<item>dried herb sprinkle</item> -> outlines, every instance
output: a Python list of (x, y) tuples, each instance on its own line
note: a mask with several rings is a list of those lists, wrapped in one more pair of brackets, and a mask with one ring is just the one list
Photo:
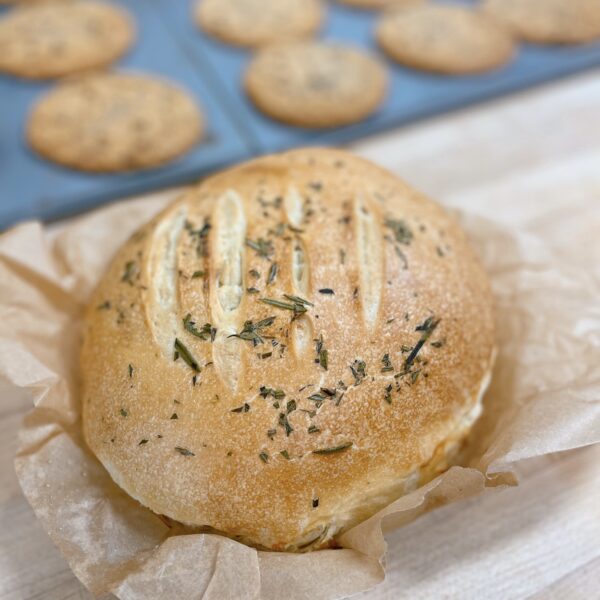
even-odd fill
[(396, 241), (401, 244), (409, 245), (413, 238), (413, 234), (411, 230), (405, 221), (401, 219), (397, 219), (387, 218), (384, 223), (385, 226), (391, 230), (393, 234)]
[(323, 334), (322, 333), (316, 341), (316, 357), (315, 362), (317, 362), (324, 370), (328, 370), (328, 350), (324, 346)]
[(187, 457), (190, 456), (196, 456), (193, 452), (186, 448), (178, 446), (177, 445), (174, 449), (180, 454)]
[(210, 339), (212, 342), (215, 339), (217, 330), (209, 323), (204, 324), (201, 330), (196, 328), (196, 323), (192, 320), (192, 316), (189, 312), (183, 320), (183, 325), (186, 331), (199, 338), (205, 341)]
[(175, 338), (174, 346), (175, 352), (175, 356), (174, 360), (177, 360), (180, 356), (188, 366), (195, 371), (200, 372), (200, 367), (187, 348), (178, 338)]
[(349, 441), (344, 443), (337, 446), (324, 448), (311, 451), (313, 454), (320, 455), (327, 455), (342, 452), (348, 449), (353, 446), (353, 442)]
[(349, 366), (351, 372), (355, 379), (355, 385), (359, 385), (363, 381), (366, 376), (366, 364), (363, 360), (357, 359)]
[(123, 282), (125, 282), (132, 286), (134, 285), (133, 279), (137, 272), (137, 266), (135, 261), (128, 261), (125, 265), (124, 271), (121, 280)]
[(273, 251), (273, 246), (271, 240), (264, 240), (263, 238), (259, 238), (259, 239), (255, 241), (246, 238), (246, 245), (254, 250), (261, 257), (265, 258), (269, 258)]
[(307, 308), (306, 305), (298, 302), (285, 302), (280, 300), (268, 298), (260, 298), (261, 302), (280, 309), (289, 310), (293, 312), (295, 316), (307, 312)]
[(271, 266), (267, 277), (267, 285), (269, 285), (274, 282), (277, 276), (278, 272), (278, 264), (274, 262)]
[(289, 422), (288, 417), (286, 413), (280, 413), (278, 422), (280, 426), (284, 428), (287, 437), (293, 432), (293, 428)]
[(255, 323), (250, 320), (245, 321), (243, 329), (242, 329), (239, 334), (233, 334), (227, 337), (235, 337), (252, 342), (254, 346), (263, 343), (265, 335), (263, 330), (273, 324), (276, 318), (277, 317), (270, 317)]
[(382, 360), (382, 365), (381, 371), (382, 373), (389, 372), (394, 370), (390, 358), (389, 353), (387, 353), (383, 355)]
[(280, 389), (276, 389), (265, 386), (261, 386), (259, 390), (259, 394), (266, 399), (269, 395), (276, 399), (283, 399), (286, 395), (284, 391)]
[(423, 346), (437, 327), (441, 319), (436, 319), (432, 316), (430, 316), (420, 325), (416, 327), (416, 331), (422, 332), (421, 337), (406, 359), (404, 365), (405, 370), (409, 368), (412, 365)]
[(393, 388), (392, 384), (389, 384), (385, 389), (384, 401), (389, 404), (393, 403), (392, 402), (392, 398), (391, 393)]

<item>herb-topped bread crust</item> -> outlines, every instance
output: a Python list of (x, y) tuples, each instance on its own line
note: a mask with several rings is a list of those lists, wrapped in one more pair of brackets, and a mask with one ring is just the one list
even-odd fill
[(86, 441), (119, 485), (151, 510), (190, 525), (207, 526), (256, 546), (282, 550), (301, 550), (329, 545), (333, 536), (361, 521), (443, 469), (479, 413), (481, 396), (490, 375), (494, 347), (492, 302), (487, 278), (458, 225), (437, 205), (388, 172), (342, 151), (307, 149), (256, 159), (203, 181), (142, 228), (118, 252), (92, 299), (87, 314), (81, 361), (83, 381), (83, 422)]

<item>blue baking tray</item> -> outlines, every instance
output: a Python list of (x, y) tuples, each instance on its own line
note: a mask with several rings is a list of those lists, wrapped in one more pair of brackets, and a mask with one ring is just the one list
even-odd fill
[[(432, 75), (399, 66), (383, 57), (389, 67), (391, 82), (388, 98), (377, 114), (357, 124), (325, 131), (295, 128), (273, 121), (256, 110), (245, 96), (241, 84), (251, 53), (210, 39), (199, 31), (192, 18), (193, 1), (188, 0), (120, 0), (136, 16), (139, 41), (118, 67), (157, 73), (178, 81), (194, 94), (203, 108), (209, 126), (204, 142), (178, 161), (157, 169), (129, 174), (85, 174), (56, 166), (37, 157), (27, 149), (23, 134), (27, 114), (33, 102), (53, 84), (31, 83), (0, 76), (0, 229), (27, 218), (55, 219), (84, 210), (109, 200), (191, 180), (230, 163), (255, 155), (303, 145), (336, 145), (410, 122), (505, 94), (589, 68), (600, 65), (600, 43), (579, 46), (549, 47), (522, 45), (515, 61), (503, 69), (488, 74), (464, 77)], [(331, 3), (326, 23), (319, 35), (322, 39), (350, 44), (378, 52), (373, 36), (376, 14)]]
[[(464, 77), (434, 75), (400, 66), (385, 57), (378, 49), (373, 35), (378, 13), (348, 7), (331, 2), (328, 17), (319, 37), (326, 40), (362, 47), (382, 56), (389, 68), (390, 90), (387, 101), (374, 116), (357, 124), (328, 131), (300, 129), (273, 121), (255, 109), (243, 92), (242, 83), (245, 70), (252, 57), (251, 53), (227, 45), (200, 34), (191, 16), (190, 2), (176, 2), (167, 7), (163, 0), (154, 0), (196, 64), (210, 66), (221, 84), (222, 93), (229, 98), (239, 122), (260, 153), (313, 143), (322, 144), (338, 144), (371, 134), (388, 130), (406, 123), (521, 89), (600, 64), (600, 44), (566, 47), (539, 47), (528, 45), (521, 46), (516, 60), (506, 67), (488, 74)], [(461, 4), (476, 4), (464, 0)]]
[[(129, 70), (154, 73), (180, 83), (194, 96), (202, 107), (207, 125), (203, 143), (177, 161), (157, 169), (121, 174), (89, 174), (57, 166), (39, 157), (29, 150), (25, 141), (24, 132), (28, 114), (35, 101), (52, 86), (52, 82), (36, 83), (0, 76), (0, 229), (23, 219), (36, 218), (51, 220), (85, 210), (109, 200), (184, 181), (248, 156), (251, 147), (234, 123), (219, 96), (213, 89), (210, 77), (201, 66), (187, 58), (183, 50), (175, 41), (172, 31), (165, 26), (164, 18), (151, 0), (120, 0), (122, 4), (135, 16), (138, 32), (137, 42), (129, 54), (119, 63), (118, 67)], [(176, 3), (165, 0), (165, 5)]]

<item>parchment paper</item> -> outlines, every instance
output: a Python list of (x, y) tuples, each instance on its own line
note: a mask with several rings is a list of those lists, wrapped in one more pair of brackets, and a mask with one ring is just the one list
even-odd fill
[(512, 464), (523, 459), (600, 442), (600, 275), (576, 263), (571, 250), (568, 262), (537, 236), (500, 227), (479, 218), (459, 215), (491, 276), (496, 302), (499, 353), (483, 416), (477, 424), (460, 464), (340, 537), (342, 548), (299, 555), (261, 552), (216, 534), (192, 534), (145, 509), (119, 489), (84, 444), (80, 431), (77, 364), (80, 340), (80, 319), (85, 303), (115, 251), (137, 227), (165, 205), (167, 198), (155, 197), (141, 202), (123, 203), (95, 212), (76, 221), (55, 237), (36, 223), (23, 224), (0, 237), (0, 376), (33, 392), (35, 407), (25, 420), (15, 465), (22, 488), (39, 519), (80, 580), (96, 595), (112, 592), (123, 600), (174, 599), (331, 599), (345, 597), (378, 584), (384, 577), (384, 532), (403, 525), (430, 509), (480, 493), (489, 487), (517, 484)]

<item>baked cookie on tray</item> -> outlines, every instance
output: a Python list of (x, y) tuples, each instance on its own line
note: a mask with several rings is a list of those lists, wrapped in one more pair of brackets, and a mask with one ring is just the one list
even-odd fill
[(152, 76), (118, 73), (96, 73), (70, 78), (45, 95), (33, 109), (27, 128), (28, 141), (33, 149), (48, 160), (70, 167), (87, 171), (114, 172), (159, 166), (183, 154), (199, 140), (203, 127), (202, 115), (194, 100), (186, 91), (171, 83)]
[(385, 69), (377, 59), (357, 49), (340, 45), (311, 41), (273, 45), (260, 51), (250, 64), (245, 77), (245, 87), (250, 98), (259, 109), (273, 118), (292, 125), (319, 128), (335, 127), (360, 121), (376, 111), (385, 98), (388, 81)]
[(315, 33), (322, 23), (325, 11), (321, 0), (201, 0), (196, 4), (195, 17), (200, 28), (210, 35), (226, 43), (242, 46), (259, 46), (274, 42), (307, 37)]
[(485, 0), (482, 7), (487, 13), (498, 19), (509, 27), (519, 38), (530, 42), (544, 44), (574, 44), (588, 42), (600, 37), (600, 0)]
[(365, 9), (381, 9), (390, 7), (405, 6), (412, 4), (421, 3), (425, 2), (425, 0), (337, 0), (338, 3)]
[(24, 3), (6, 14), (0, 21), (0, 71), (24, 78), (39, 79), (58, 77), (93, 68), (103, 67), (112, 63), (124, 54), (132, 44), (135, 34), (133, 20), (125, 10), (112, 4), (91, 1), (87, 2)]
[(381, 16), (376, 33), (379, 44), (390, 57), (398, 62), (414, 68), (445, 74), (465, 74), (483, 72), (495, 69), (507, 63), (515, 55), (515, 45), (512, 37), (508, 30), (487, 15), (462, 6), (447, 5), (424, 4), (390, 11)]

